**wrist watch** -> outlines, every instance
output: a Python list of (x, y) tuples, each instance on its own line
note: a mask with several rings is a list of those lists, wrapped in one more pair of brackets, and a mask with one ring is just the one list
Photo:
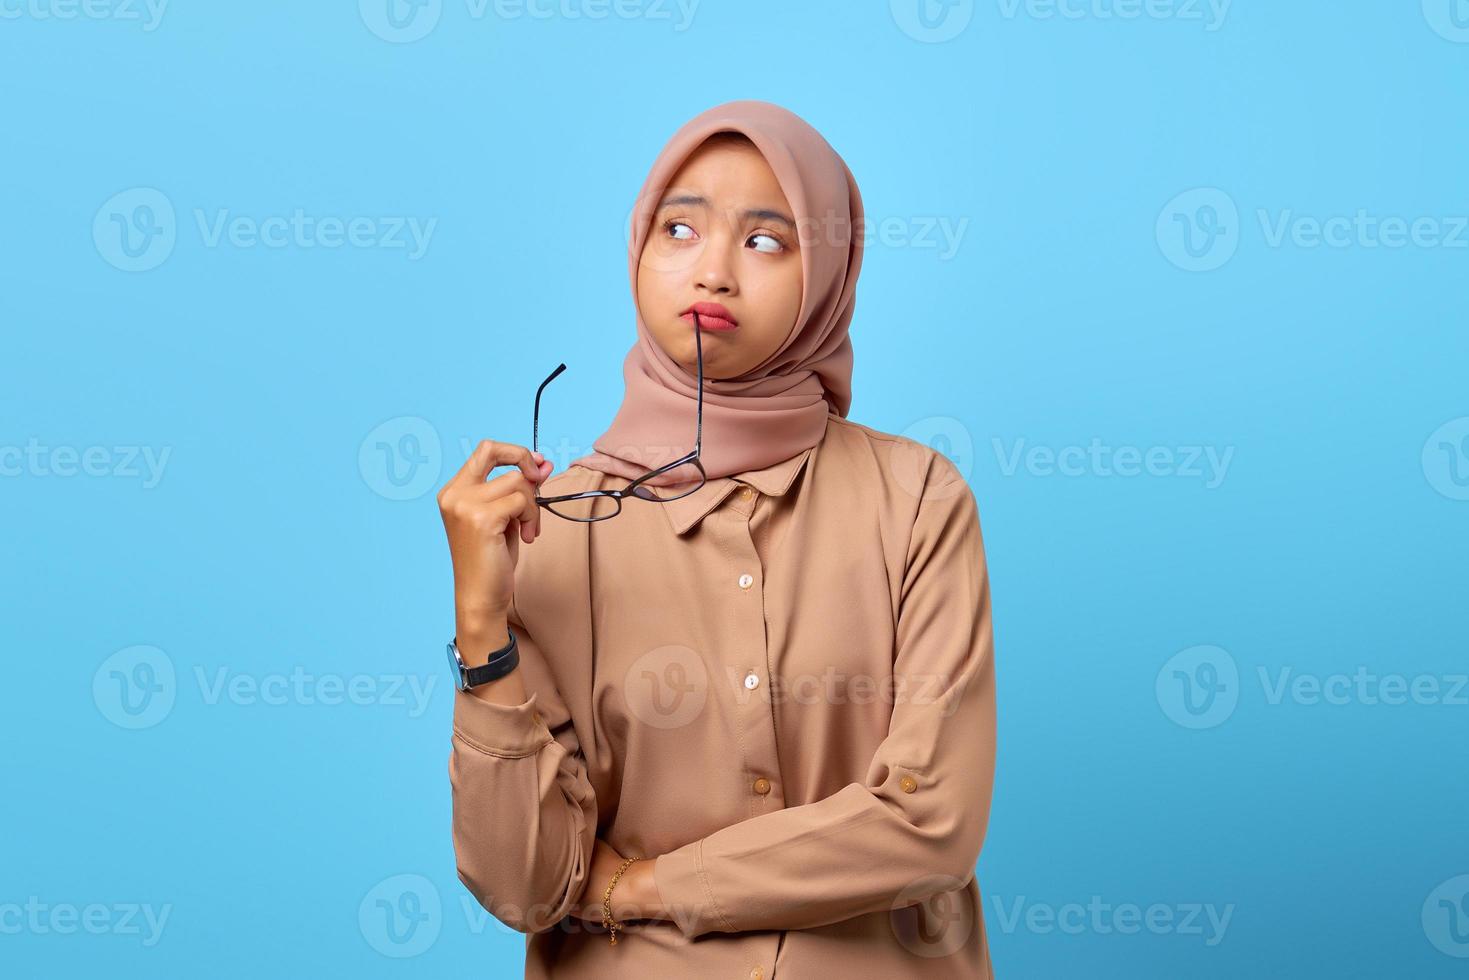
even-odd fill
[(467, 666), (457, 646), (457, 635), (447, 646), (447, 653), (457, 690), (462, 691), (479, 686), (504, 676), (516, 667), (519, 661), (517, 641), (514, 632), (508, 629), (510, 639), (505, 646), (491, 653), (488, 663), (473, 667)]

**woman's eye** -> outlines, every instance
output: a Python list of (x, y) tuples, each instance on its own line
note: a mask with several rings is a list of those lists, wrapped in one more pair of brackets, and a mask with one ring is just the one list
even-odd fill
[(675, 228), (681, 227), (689, 231), (690, 235), (683, 236), (673, 235), (673, 237), (679, 240), (687, 240), (691, 237), (692, 229), (689, 225), (679, 221), (667, 221), (664, 226), (665, 232), (670, 232)]
[(770, 244), (766, 247), (761, 247), (757, 245), (757, 250), (765, 252), (774, 252), (779, 251), (783, 247), (781, 242), (773, 236), (761, 233), (751, 236), (751, 241), (756, 241), (763, 239)]

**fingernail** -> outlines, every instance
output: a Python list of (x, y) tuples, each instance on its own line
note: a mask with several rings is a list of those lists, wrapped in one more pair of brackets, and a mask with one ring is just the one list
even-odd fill
[(532, 455), (535, 460), (539, 463), (544, 462), (544, 458), (543, 454), (538, 451), (534, 451)]

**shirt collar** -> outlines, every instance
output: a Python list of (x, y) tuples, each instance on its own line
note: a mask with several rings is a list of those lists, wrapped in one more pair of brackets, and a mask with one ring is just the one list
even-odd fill
[(765, 495), (778, 496), (786, 493), (815, 447), (813, 446), (787, 459), (762, 469), (746, 471), (730, 476), (707, 480), (700, 488), (687, 496), (658, 505), (667, 515), (675, 534), (684, 534), (698, 523), (740, 485), (749, 484)]

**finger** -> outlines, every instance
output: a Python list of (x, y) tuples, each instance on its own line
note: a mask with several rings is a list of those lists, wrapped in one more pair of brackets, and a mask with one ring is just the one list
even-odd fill
[(538, 482), (542, 479), (542, 468), (533, 457), (529, 449), (519, 444), (485, 439), (479, 443), (456, 475), (455, 480), (464, 483), (484, 483), (490, 471), (499, 465), (514, 465), (530, 480)]
[(518, 565), (518, 554), (520, 541), (518, 540), (520, 523), (516, 519), (512, 518), (507, 526), (506, 533), (506, 541), (512, 567)]
[(540, 530), (540, 508), (536, 501), (534, 487), (518, 472), (508, 472), (483, 484), (474, 491), (493, 503), (496, 515), (504, 517), (506, 533), (511, 533), (508, 526), (511, 519), (519, 520), (521, 537), (527, 543), (532, 543)]

